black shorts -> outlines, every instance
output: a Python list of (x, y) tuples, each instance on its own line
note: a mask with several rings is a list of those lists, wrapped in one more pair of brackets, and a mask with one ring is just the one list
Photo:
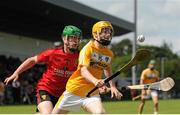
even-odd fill
[[(53, 105), (54, 107), (57, 102), (59, 98), (60, 97), (56, 97), (52, 95), (47, 91), (43, 90), (39, 90), (37, 93), (36, 98), (37, 96), (37, 105), (42, 102), (45, 101), (51, 101)], [(36, 112), (39, 112), (37, 107)]]

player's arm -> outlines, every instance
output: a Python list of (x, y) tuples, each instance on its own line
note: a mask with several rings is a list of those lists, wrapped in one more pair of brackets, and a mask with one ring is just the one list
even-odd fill
[(160, 81), (160, 74), (158, 70), (157, 72), (157, 78), (156, 82)]
[(34, 66), (35, 64), (40, 63), (44, 63), (48, 62), (49, 58), (49, 57), (53, 52), (55, 50), (49, 49), (47, 50), (46, 50), (42, 52), (36, 56), (31, 57), (25, 60), (16, 70), (10, 77), (6, 78), (4, 82), (6, 83), (6, 86), (10, 81), (14, 80), (12, 81), (16, 81), (19, 77), (20, 74)]
[[(111, 76), (112, 72), (111, 73), (111, 68), (109, 66), (108, 68), (104, 70), (104, 73), (107, 78)], [(112, 80), (109, 81), (110, 87), (116, 87), (114, 81)]]
[(86, 66), (82, 66), (81, 69), (81, 75), (87, 80), (92, 83), (96, 86), (98, 87), (102, 87), (104, 84), (104, 82), (101, 78), (100, 80), (95, 78), (89, 71), (87, 67)]
[(141, 85), (144, 84), (146, 77), (146, 71), (144, 71), (146, 70), (142, 71), (140, 78), (140, 83)]
[(14, 80), (12, 81), (16, 81), (19, 77), (20, 74), (32, 67), (37, 63), (37, 56), (33, 56), (35, 57), (31, 57), (25, 60), (15, 71), (10, 77), (6, 78), (4, 82), (5, 82), (6, 86), (10, 81)]
[[(141, 73), (140, 82), (141, 85), (144, 84), (145, 76), (145, 71), (144, 71)], [(141, 91), (141, 95), (144, 95), (142, 96), (146, 95), (146, 92), (143, 88)]]
[[(120, 99), (121, 99), (122, 95), (118, 90), (115, 85), (115, 82), (112, 80), (109, 81), (111, 92), (111, 98), (117, 97), (115, 98)], [(109, 67), (107, 67), (104, 71), (104, 73), (107, 78), (111, 76), (112, 72), (110, 65)]]
[(104, 85), (104, 81), (102, 79), (98, 79), (93, 76), (88, 69), (89, 66), (90, 68), (90, 62), (92, 54), (92, 50), (91, 47), (85, 47), (80, 51), (79, 60), (79, 64), (78, 64), (80, 67), (81, 75), (88, 81), (92, 83), (97, 87), (102, 87)]

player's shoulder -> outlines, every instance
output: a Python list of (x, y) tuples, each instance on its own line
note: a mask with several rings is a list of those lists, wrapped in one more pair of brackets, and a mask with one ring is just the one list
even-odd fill
[(54, 51), (58, 49), (56, 48), (48, 48), (43, 51)]
[(151, 69), (147, 68), (142, 71), (145, 73), (151, 71), (149, 70)]
[(49, 48), (45, 50), (54, 51), (54, 52), (57, 51), (63, 51), (64, 50), (63, 46), (58, 46), (60, 47)]
[(108, 48), (106, 49), (108, 50), (106, 50), (109, 55), (114, 56), (114, 54), (112, 50)]
[(84, 47), (84, 48), (88, 48), (96, 46), (94, 44), (94, 43), (93, 39), (92, 41), (91, 39)]
[(90, 50), (92, 48), (93, 44), (94, 43), (90, 40), (82, 49), (81, 51), (88, 50)]
[(43, 51), (42, 52), (42, 53), (49, 54), (56, 53), (60, 51), (63, 52), (63, 48), (59, 47), (54, 47), (56, 48), (48, 48)]
[(154, 71), (157, 73), (159, 73), (159, 71), (155, 69)]

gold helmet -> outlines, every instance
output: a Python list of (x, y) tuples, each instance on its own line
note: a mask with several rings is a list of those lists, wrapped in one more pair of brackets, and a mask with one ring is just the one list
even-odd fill
[(101, 33), (102, 29), (105, 28), (110, 28), (112, 31), (112, 36), (114, 32), (114, 31), (112, 26), (110, 22), (108, 21), (100, 21), (98, 22), (93, 25), (92, 32), (93, 38), (96, 39), (96, 35), (97, 33)]

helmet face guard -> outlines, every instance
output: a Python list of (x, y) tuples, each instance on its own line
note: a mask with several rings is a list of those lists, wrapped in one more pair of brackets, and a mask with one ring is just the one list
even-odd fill
[(106, 46), (110, 44), (111, 42), (112, 37), (114, 33), (113, 28), (110, 22), (106, 21), (100, 21), (95, 24), (94, 25), (92, 31), (93, 38), (98, 42), (104, 46)]
[(111, 41), (112, 40), (99, 39), (101, 40), (95, 40), (104, 46), (106, 46), (110, 45)]

